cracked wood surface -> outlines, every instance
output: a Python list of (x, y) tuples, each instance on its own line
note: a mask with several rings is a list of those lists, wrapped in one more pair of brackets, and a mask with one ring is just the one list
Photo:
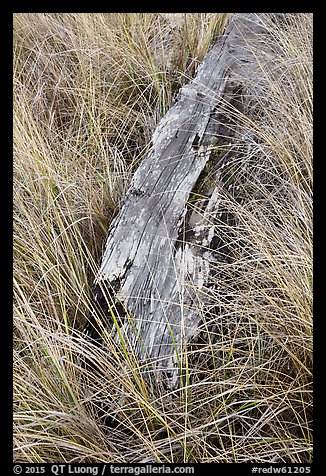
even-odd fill
[[(125, 339), (141, 361), (146, 362), (161, 375), (169, 387), (174, 388), (178, 385), (178, 355), (187, 341), (197, 333), (201, 320), (200, 291), (205, 289), (210, 271), (209, 253), (205, 249), (209, 248), (214, 236), (214, 230), (199, 226), (200, 217), (190, 212), (187, 203), (210, 157), (217, 140), (221, 139), (225, 142), (232, 133), (218, 119), (222, 104), (243, 82), (243, 78), (259, 84), (259, 68), (254, 55), (247, 46), (265, 29), (256, 14), (235, 14), (231, 19), (223, 36), (207, 54), (194, 79), (181, 89), (176, 102), (159, 123), (153, 136), (151, 149), (136, 171), (120, 212), (111, 224), (100, 269), (94, 283), (93, 296), (105, 311), (112, 334), (116, 334), (105, 296), (110, 296), (108, 302), (118, 298), (123, 305), (125, 317), (119, 331), (121, 336)], [(205, 212), (217, 215), (219, 198), (218, 188), (212, 188)], [(189, 229), (195, 230), (190, 240), (185, 239)]]

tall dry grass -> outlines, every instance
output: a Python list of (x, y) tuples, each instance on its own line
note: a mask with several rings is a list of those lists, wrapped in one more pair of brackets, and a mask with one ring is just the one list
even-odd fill
[[(218, 14), (189, 14), (175, 18), (164, 14), (14, 14), (14, 438), (15, 460), (25, 462), (310, 462), (312, 458), (312, 312), (311, 308), (312, 282), (312, 19), (310, 14), (287, 14), (281, 23), (265, 18), (278, 51), (276, 71), (266, 71), (267, 80), (264, 98), (252, 98), (263, 113), (252, 118), (249, 113), (236, 118), (249, 134), (224, 169), (221, 208), (233, 218), (232, 224), (220, 220), (219, 233), (228, 242), (231, 259), (216, 263), (216, 283), (211, 293), (209, 310), (203, 303), (202, 315), (214, 324), (200, 342), (186, 348), (182, 356), (186, 377), (182, 387), (174, 392), (148, 387), (136, 359), (114, 343), (104, 328), (102, 346), (95, 345), (80, 332), (92, 307), (88, 293), (100, 262), (108, 226), (120, 206), (133, 173), (146, 152), (156, 124), (170, 106), (179, 87), (189, 80), (226, 18)], [(112, 421), (109, 430), (98, 406), (98, 397), (105, 395)]]

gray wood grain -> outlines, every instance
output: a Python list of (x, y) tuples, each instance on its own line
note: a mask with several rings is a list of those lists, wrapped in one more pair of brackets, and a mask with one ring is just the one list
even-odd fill
[[(252, 14), (234, 14), (231, 19), (223, 36), (207, 54), (194, 79), (182, 88), (175, 104), (161, 120), (152, 138), (152, 147), (135, 174), (120, 211), (110, 228), (100, 269), (94, 284), (94, 299), (99, 302), (107, 318), (107, 325), (116, 337), (118, 344), (122, 337), (128, 343), (130, 351), (165, 380), (170, 388), (174, 388), (179, 384), (178, 355), (187, 341), (197, 333), (200, 323), (205, 290), (210, 271), (209, 249), (215, 230), (200, 225), (201, 215), (189, 209), (189, 198), (210, 158), (212, 150), (217, 141), (225, 142), (232, 137), (232, 128), (225, 125), (221, 119), (225, 102), (230, 100), (236, 88), (244, 87), (244, 79), (258, 89), (261, 79), (261, 73), (255, 56), (247, 45), (266, 32), (258, 15)], [(219, 195), (218, 188), (212, 188), (204, 213), (213, 215), (218, 213)], [(118, 334), (108, 307), (119, 300), (119, 332)]]

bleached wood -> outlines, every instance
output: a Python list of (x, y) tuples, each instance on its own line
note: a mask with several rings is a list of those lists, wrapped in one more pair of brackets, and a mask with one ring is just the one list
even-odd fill
[[(135, 174), (120, 211), (110, 227), (100, 270), (94, 284), (94, 299), (99, 302), (107, 318), (107, 324), (118, 341), (123, 337), (141, 360), (150, 364), (148, 368), (156, 369), (156, 375), (161, 374), (171, 389), (178, 385), (178, 354), (182, 349), (182, 345), (197, 333), (201, 318), (201, 310), (198, 304), (198, 293), (205, 289), (210, 271), (210, 255), (205, 249), (209, 248), (215, 233), (214, 227), (200, 226), (201, 215), (191, 211), (187, 203), (210, 157), (212, 149), (217, 140), (227, 141), (225, 135), (233, 133), (219, 119), (223, 109), (222, 105), (245, 82), (255, 81), (255, 86), (260, 87), (259, 65), (247, 45), (265, 30), (258, 16), (254, 14), (235, 14), (231, 19), (223, 36), (207, 54), (194, 79), (181, 89), (178, 99), (158, 125), (152, 139), (152, 147)], [(125, 315), (118, 337), (107, 303), (116, 300), (123, 304)], [(214, 216), (218, 213), (219, 193), (217, 188), (212, 188), (204, 213)]]

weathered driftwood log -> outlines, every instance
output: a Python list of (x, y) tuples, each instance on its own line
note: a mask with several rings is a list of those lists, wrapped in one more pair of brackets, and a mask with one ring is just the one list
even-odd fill
[[(242, 109), (239, 97), (249, 81), (259, 88), (260, 69), (254, 54), (248, 46), (258, 35), (265, 34), (260, 18), (254, 14), (234, 14), (231, 19), (222, 38), (207, 54), (194, 79), (182, 88), (175, 104), (160, 122), (153, 136), (151, 149), (136, 171), (120, 212), (111, 225), (100, 270), (94, 283), (93, 296), (102, 309), (107, 320), (107, 325), (118, 341), (122, 339), (142, 362), (146, 362), (147, 368), (156, 371), (171, 389), (178, 385), (179, 368), (179, 356), (184, 344), (197, 334), (202, 316), (202, 310), (198, 302), (204, 303), (210, 274), (210, 252), (216, 233), (212, 218), (218, 214), (219, 190), (215, 185), (204, 190), (207, 199), (201, 214), (191, 208), (191, 199), (195, 196), (200, 178), (211, 162), (217, 172), (224, 154), (215, 153), (236, 134), (231, 120), (225, 121), (225, 104), (228, 103), (233, 110)], [(204, 213), (210, 215), (211, 228), (200, 224)], [(115, 324), (112, 319), (113, 303), (120, 313)]]

